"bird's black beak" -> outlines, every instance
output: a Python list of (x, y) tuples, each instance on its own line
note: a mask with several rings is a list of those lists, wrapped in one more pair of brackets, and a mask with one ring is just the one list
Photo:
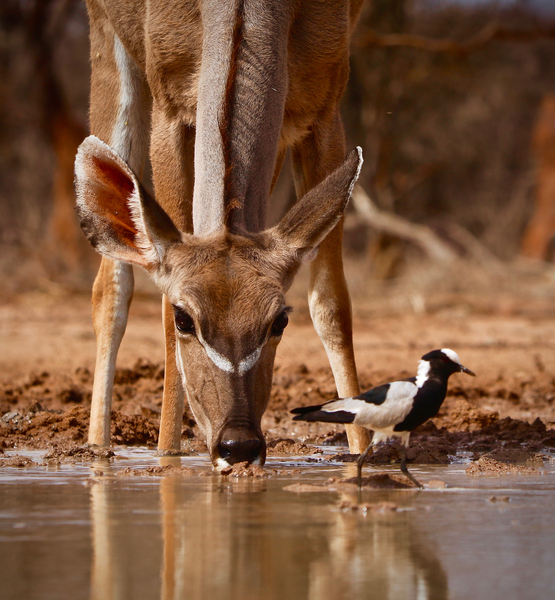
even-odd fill
[(476, 376), (474, 372), (473, 372), (467, 368), (461, 365), (460, 366), (459, 371), (470, 375), (472, 376)]

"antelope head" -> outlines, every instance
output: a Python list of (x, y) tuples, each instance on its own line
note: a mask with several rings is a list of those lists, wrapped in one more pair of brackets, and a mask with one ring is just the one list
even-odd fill
[(301, 199), (275, 227), (261, 232), (231, 231), (225, 228), (202, 237), (179, 231), (167, 214), (144, 190), (129, 167), (109, 146), (91, 135), (80, 147), (76, 162), (77, 207), (83, 231), (96, 250), (109, 258), (138, 265), (146, 269), (172, 304), (175, 318), (176, 360), (193, 415), (205, 435), (213, 465), (220, 467), (243, 461), (265, 463), (265, 443), (261, 428), (261, 419), (269, 400), (275, 352), (289, 318), (285, 295), (301, 262), (315, 255), (319, 244), (341, 219), (362, 163), (361, 150), (351, 152), (341, 166)]

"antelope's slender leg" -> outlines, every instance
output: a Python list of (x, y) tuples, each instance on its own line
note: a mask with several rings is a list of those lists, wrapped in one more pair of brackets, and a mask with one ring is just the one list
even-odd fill
[[(92, 9), (91, 3), (90, 19), (91, 29), (91, 60), (92, 64), (90, 120), (92, 133), (110, 145), (129, 165), (138, 177), (142, 176), (148, 145), (147, 136), (150, 107), (150, 95), (144, 77), (135, 63), (128, 55), (116, 34), (108, 27), (96, 23), (102, 20), (100, 12)], [(133, 293), (134, 283), (132, 266), (103, 257), (93, 288), (93, 324), (97, 340), (97, 351), (91, 409), (91, 418), (89, 432), (89, 444), (107, 446), (110, 442), (110, 421), (113, 385), (117, 353), (126, 328), (129, 308)]]
[(178, 452), (180, 450), (182, 422), (184, 409), (184, 390), (176, 360), (176, 345), (173, 308), (165, 295), (163, 301), (163, 320), (165, 335), (165, 367), (164, 390), (158, 446), (159, 452), (165, 454)]
[[(321, 243), (316, 258), (311, 262), (309, 292), (309, 301), (310, 313), (316, 330), (324, 345), (331, 366), (339, 397), (355, 397), (360, 391), (353, 348), (351, 304), (343, 270), (342, 251), (342, 241), (343, 225), (341, 221)], [(345, 154), (345, 146), (343, 130), (338, 111), (334, 111), (329, 117), (314, 124), (311, 134), (303, 139), (293, 150), (293, 161), (297, 194), (300, 197), (322, 180), (343, 161)], [(369, 445), (369, 435), (365, 428), (346, 424), (350, 452), (360, 454)]]
[[(192, 231), (192, 198), (194, 178), (193, 171), (194, 137), (194, 129), (185, 125), (179, 117), (169, 118), (162, 107), (155, 102), (153, 108), (152, 127), (151, 160), (157, 200), (181, 231)], [(165, 337), (165, 372), (163, 401), (158, 446), (159, 453), (173, 453), (180, 451), (182, 421), (184, 406), (184, 392), (176, 356), (176, 343), (173, 310), (166, 296), (163, 297), (163, 318)]]
[(97, 342), (95, 371), (91, 407), (91, 412), (88, 443), (92, 445), (110, 446), (110, 425), (112, 396), (117, 353), (126, 328), (129, 308), (133, 294), (134, 282), (133, 271), (130, 265), (103, 257), (100, 268), (94, 283), (92, 300), (93, 312), (93, 325)]

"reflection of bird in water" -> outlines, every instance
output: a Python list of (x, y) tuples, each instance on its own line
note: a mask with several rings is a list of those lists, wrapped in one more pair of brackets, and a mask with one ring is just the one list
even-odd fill
[(409, 443), (410, 432), (437, 414), (446, 396), (448, 379), (453, 373), (462, 372), (475, 376), (473, 372), (461, 365), (458, 355), (449, 348), (430, 352), (423, 356), (419, 364), (416, 377), (380, 385), (356, 397), (333, 400), (321, 405), (295, 408), (291, 412), (297, 415), (293, 420), (333, 422), (338, 423), (351, 423), (374, 430), (372, 441), (357, 461), (358, 477), (358, 485), (361, 486), (362, 465), (370, 449), (379, 443), (395, 436), (400, 437), (402, 442), (402, 458), (400, 468), (409, 479), (419, 487), (423, 487), (409, 472), (406, 466), (406, 449)]
[[(312, 554), (308, 569), (310, 586), (308, 593), (305, 597), (309, 600), (344, 600), (348, 599), (383, 600), (447, 600), (449, 596), (448, 574), (438, 555), (436, 544), (428, 540), (428, 523), (423, 523), (418, 511), (369, 509), (362, 518), (360, 505), (357, 511), (341, 509), (330, 512), (330, 527), (321, 543), (322, 547), (318, 553)], [(410, 501), (405, 494), (392, 492), (390, 496), (404, 504), (405, 499)], [(356, 506), (356, 494), (350, 496)], [(345, 493), (341, 493), (341, 499), (345, 500)]]

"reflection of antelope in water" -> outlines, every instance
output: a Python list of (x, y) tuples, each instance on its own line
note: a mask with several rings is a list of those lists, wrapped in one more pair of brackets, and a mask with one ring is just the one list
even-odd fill
[[(91, 598), (106, 600), (131, 596), (131, 586), (138, 587), (136, 555), (140, 554), (144, 564), (161, 566), (160, 599), (165, 600), (240, 598), (245, 600), (284, 599), (338, 600), (352, 598), (445, 600), (448, 596), (447, 578), (439, 560), (413, 524), (414, 514), (409, 512), (356, 514), (339, 511), (331, 494), (315, 494), (303, 502), (274, 487), (269, 494), (265, 492), (268, 483), (263, 480), (241, 480), (216, 486), (203, 484), (202, 490), (178, 477), (165, 477), (160, 482), (159, 504), (148, 494), (142, 494), (142, 511), (161, 510), (161, 535), (151, 530), (151, 536), (138, 535), (135, 516), (118, 508), (116, 491), (111, 484), (94, 484), (91, 494), (94, 554)], [(158, 595), (150, 588), (154, 581), (149, 583), (150, 597)], [(283, 510), (291, 499), (291, 510)], [(156, 541), (162, 537), (163, 550)], [(343, 495), (342, 500), (355, 499)]]
[[(179, 451), (184, 387), (195, 419), (206, 434), (212, 461), (217, 467), (243, 460), (265, 462), (265, 442), (259, 425), (269, 397), (275, 352), (288, 318), (284, 295), (302, 261), (312, 259), (309, 296), (312, 319), (326, 349), (340, 396), (353, 396), (359, 391), (353, 351), (350, 308), (341, 259), (342, 215), (361, 165), (360, 151), (345, 156), (344, 138), (338, 103), (348, 77), (348, 44), (362, 0), (323, 2), (319, 0), (246, 0), (120, 1), (87, 0), (91, 30), (92, 83), (90, 116), (92, 136), (81, 145), (76, 162), (76, 189), (82, 228), (103, 259), (93, 290), (93, 321), (98, 341), (89, 444), (109, 445), (111, 401), (116, 355), (126, 324), (133, 288), (132, 263), (147, 269), (164, 295), (164, 323), (166, 339), (166, 367), (159, 450)], [(301, 199), (276, 227), (265, 230), (266, 205), (288, 148), (291, 148), (297, 193)], [(140, 181), (149, 143), (156, 203), (143, 190)], [(360, 453), (369, 440), (364, 429), (348, 427), (350, 451)]]

